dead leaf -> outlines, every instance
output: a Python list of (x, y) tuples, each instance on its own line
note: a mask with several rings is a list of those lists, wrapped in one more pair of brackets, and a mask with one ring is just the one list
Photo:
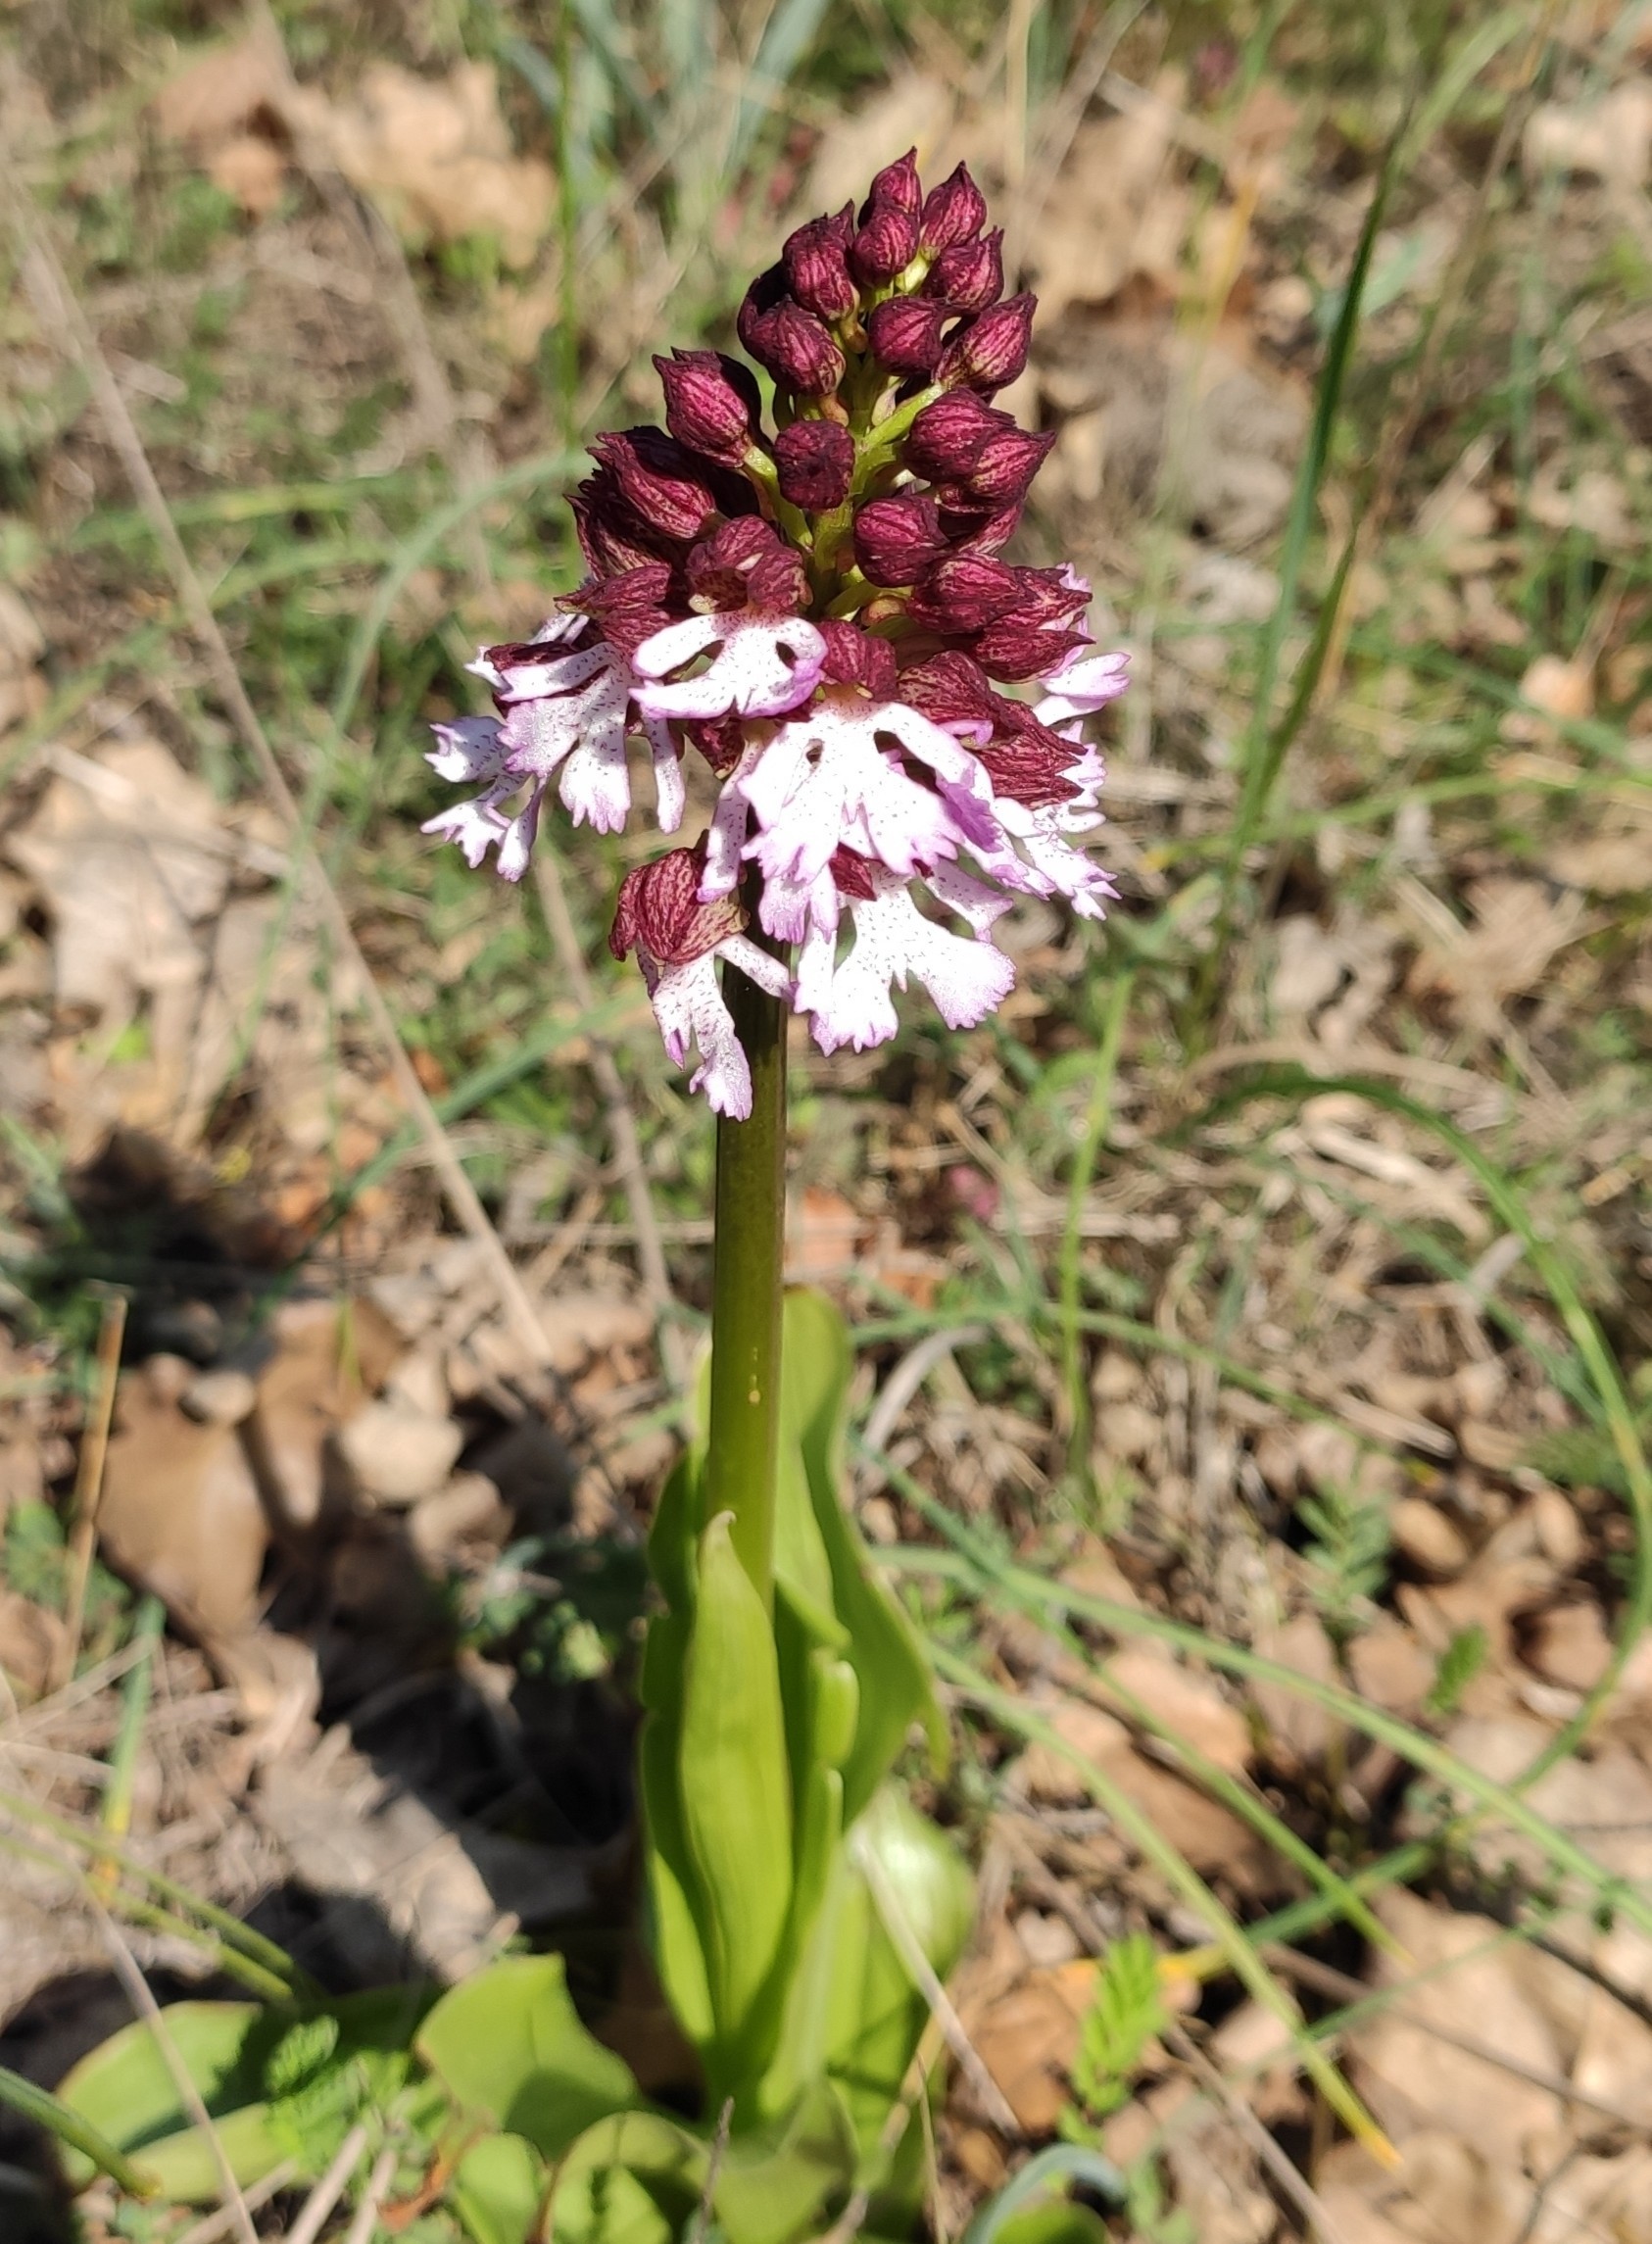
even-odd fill
[(1652, 169), (1652, 86), (1635, 77), (1616, 87), (1597, 100), (1578, 103), (1551, 102), (1540, 105), (1528, 122), (1523, 144), (1524, 162), (1530, 171), (1554, 171), (1593, 176), (1622, 189), (1644, 187)]
[(473, 235), (495, 238), (506, 266), (520, 269), (532, 263), (549, 229), (556, 199), (555, 174), (541, 158), (514, 156), (498, 96), (497, 74), (491, 62), (460, 63), (445, 79), (426, 79), (388, 62), (369, 65), (355, 100), (334, 105), (311, 88), (301, 89), (291, 103), (298, 121), (351, 182), (374, 199), (410, 244), (450, 243)]
[(1503, 1003), (1535, 988), (1556, 954), (1586, 932), (1581, 901), (1572, 895), (1553, 900), (1544, 884), (1529, 879), (1495, 874), (1471, 883), (1467, 893), (1475, 923), (1465, 929), (1444, 904), (1412, 880), (1398, 883), (1398, 894), (1423, 926), (1423, 939), (1406, 986), (1417, 997), (1442, 996), (1455, 1013), (1486, 1035), (1498, 1033)]
[(256, 1617), (259, 1582), (269, 1536), (258, 1489), (233, 1428), (195, 1422), (184, 1414), (169, 1385), (138, 1372), (123, 1376), (117, 1398), (117, 1428), (109, 1445), (99, 1522), (100, 1538), (115, 1565), (162, 1597), (187, 1628), (199, 1635), (229, 1639), (248, 1633)]
[(1071, 2098), (1067, 2075), (1077, 2051), (1080, 2029), (1093, 1990), (1096, 1965), (1083, 1959), (1051, 1969), (1036, 1969), (980, 2012), (965, 2012), (965, 2024), (976, 2050), (1024, 2128), (1033, 2133), (1048, 2132)]
[(1181, 1665), (1166, 1646), (1140, 1641), (1114, 1654), (1096, 1680), (1103, 1692), (1113, 1685), (1138, 1700), (1180, 1738), (1230, 1776), (1239, 1776), (1248, 1763), (1251, 1747), (1249, 1729), (1241, 1710), (1225, 1698), (1213, 1679)]
[(234, 136), (213, 151), (207, 163), (208, 177), (224, 193), (230, 194), (248, 216), (259, 220), (269, 215), (279, 203), (288, 168), (282, 153), (267, 139), (251, 133)]
[[(1252, 1683), (1249, 1693), (1266, 1726), (1273, 1753), (1304, 1766), (1322, 1761), (1341, 1726), (1307, 1696), (1282, 1683), (1265, 1681)], [(1303, 1613), (1258, 1638), (1257, 1649), (1265, 1656), (1309, 1680), (1333, 1684), (1339, 1681), (1334, 1649), (1322, 1624), (1313, 1613)]]
[(1174, 142), (1175, 116), (1185, 94), (1185, 80), (1179, 72), (1162, 73), (1149, 97), (1125, 115), (1087, 122), (1078, 131), (1028, 246), (1028, 262), (1044, 318), (1050, 323), (1071, 304), (1103, 304), (1115, 297), (1134, 274), (1144, 273), (1169, 295), (1175, 294), (1179, 260), (1193, 208), (1187, 187), (1164, 176)]
[(244, 132), (262, 111), (278, 118), (291, 81), (280, 40), (270, 27), (256, 23), (239, 41), (199, 54), (162, 88), (151, 106), (156, 124), (164, 137), (205, 148)]

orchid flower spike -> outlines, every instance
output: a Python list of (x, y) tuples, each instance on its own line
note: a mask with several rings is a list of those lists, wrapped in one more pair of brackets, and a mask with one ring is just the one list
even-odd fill
[(1081, 844), (1098, 824), (1102, 763), (1084, 727), (1127, 687), (1128, 656), (1094, 652), (1086, 620), (1092, 588), (1073, 566), (1031, 568), (1002, 559), (1051, 437), (1026, 432), (990, 401), (1026, 366), (1035, 299), (1005, 295), (1001, 240), (963, 167), (924, 196), (910, 156), (880, 171), (864, 203), (799, 228), (746, 295), (737, 323), (742, 344), (775, 383), (775, 429), (764, 429), (757, 379), (738, 361), (705, 350), (658, 359), (667, 423), (599, 437), (596, 468), (570, 502), (589, 575), (530, 642), (484, 648), (473, 667), (493, 693), (497, 712), (437, 725), (432, 767), (472, 793), (426, 823), (479, 866), (490, 849), (505, 879), (522, 878), (553, 786), (573, 822), (616, 833), (632, 815), (632, 743), (647, 755), (656, 826), (673, 836), (686, 815), (685, 756), (702, 757), (717, 790), (706, 832), (629, 872), (620, 890), (610, 948), (638, 959), (667, 1050), (720, 1114), (750, 1113), (752, 1074), (718, 983), (718, 959), (807, 1017), (821, 1050), (882, 1044), (898, 1027), (892, 991), (917, 981), (951, 1027), (975, 1025), (1003, 1000), (1016, 976), (993, 930), (1018, 897), (1062, 898), (1079, 916), (1100, 917), (1114, 884)]

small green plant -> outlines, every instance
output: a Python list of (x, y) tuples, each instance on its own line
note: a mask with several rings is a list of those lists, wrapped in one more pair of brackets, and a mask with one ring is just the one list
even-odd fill
[(1381, 1593), (1388, 1575), (1390, 1537), (1385, 1505), (1337, 1485), (1329, 1485), (1318, 1494), (1300, 1498), (1295, 1512), (1310, 1537), (1304, 1550), (1313, 1601), (1327, 1632), (1340, 1654), (1368, 1618), (1373, 1600)]
[(1433, 1679), (1424, 1703), (1428, 1711), (1437, 1717), (1447, 1717), (1455, 1711), (1467, 1686), (1483, 1666), (1489, 1650), (1489, 1640), (1483, 1627), (1477, 1623), (1455, 1632), (1439, 1656)]
[(1074, 2103), (1061, 2115), (1060, 2131), (1071, 2142), (1093, 2141), (1096, 2125), (1127, 2102), (1148, 2046), (1167, 2023), (1154, 1945), (1146, 1933), (1135, 1932), (1114, 1943), (1101, 1963), (1090, 2007), (1085, 2016), (1071, 2074)]

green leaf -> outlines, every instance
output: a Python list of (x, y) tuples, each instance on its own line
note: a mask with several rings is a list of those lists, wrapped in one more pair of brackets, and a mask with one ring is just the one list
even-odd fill
[(487, 2136), (471, 2145), (458, 2164), (450, 2188), (451, 2204), (475, 2244), (527, 2244), (538, 2217), (547, 2187), (547, 2169), (532, 2145), (517, 2134), (504, 2133)]
[(695, 1897), (708, 1968), (712, 2014), (726, 2062), (752, 2030), (759, 2031), (791, 1906), (793, 1867), (791, 1788), (775, 1645), (768, 1615), (732, 1544), (729, 1513), (710, 1521), (702, 1539), (694, 1632), (684, 1681), (679, 1781), (684, 1829), (698, 1888)]
[(1092, 2114), (1104, 2118), (1126, 2101), (1147, 2043), (1164, 2027), (1166, 2016), (1153, 1942), (1139, 1931), (1113, 1942), (1101, 1964), (1091, 2004), (1083, 2023), (1072, 2073), (1074, 2092)]
[(965, 2233), (963, 2244), (1088, 2244), (1089, 2238), (1104, 2239), (1108, 2232), (1095, 2215), (1069, 2205), (1041, 2203), (1051, 2191), (1075, 2180), (1122, 2205), (1128, 2197), (1128, 2185), (1120, 2170), (1096, 2152), (1084, 2147), (1059, 2145), (1036, 2155), (977, 2216)]
[(729, 2142), (714, 2188), (714, 2211), (731, 2244), (789, 2244), (792, 2239), (816, 2233), (831, 2199), (849, 2194), (856, 2167), (856, 2141), (842, 2099), (827, 2082), (817, 2081), (778, 2128), (765, 2132), (742, 2131)]
[(638, 2102), (637, 2082), (622, 2060), (597, 2042), (580, 2021), (566, 1990), (562, 1958), (555, 1956), (504, 1958), (447, 1993), (427, 2015), (414, 2047), (462, 2109), (526, 2141), (545, 2157), (556, 2159), (598, 2120)]
[[(124, 2154), (136, 2154), (162, 2193), (180, 2202), (199, 2202), (218, 2196), (222, 2182), (211, 2145), (186, 2112), (150, 2024), (140, 2020), (121, 2029), (83, 2059), (59, 2085), (59, 2098)], [(256, 2004), (194, 2001), (170, 2006), (161, 2014), (165, 2028), (216, 2126), (238, 2182), (247, 2187), (274, 2167), (282, 2155), (268, 2128), (262, 2101), (263, 2067), (287, 2022)], [(64, 2160), (73, 2183), (78, 2187), (90, 2179), (94, 2167), (76, 2150)]]

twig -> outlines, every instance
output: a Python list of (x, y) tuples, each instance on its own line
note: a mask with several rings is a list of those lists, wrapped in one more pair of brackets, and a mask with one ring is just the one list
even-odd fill
[(6, 183), (13, 223), (24, 247), (24, 281), (44, 321), (57, 331), (86, 377), (113, 445), (167, 561), (181, 606), (206, 659), (216, 688), (286, 828), (299, 865), (314, 887), (318, 905), (342, 958), (355, 977), (400, 1096), (426, 1143), (432, 1166), (456, 1219), (480, 1249), (518, 1342), (536, 1366), (544, 1366), (549, 1351), (530, 1298), (412, 1065), (386, 1002), (319, 857), (181, 539), (122, 395), (34, 211), (9, 178)]
[(703, 2244), (709, 2230), (713, 2212), (716, 2187), (728, 2144), (735, 2102), (731, 2097), (725, 2099), (720, 2111), (708, 2157), (706, 2171), (696, 2216), (685, 2234), (685, 2244)]
[(1319, 2196), (1239, 2094), (1180, 2025), (1170, 2024), (1161, 2029), (1161, 2038), (1218, 2100), (1236, 2128), (1278, 2186), (1322, 2244), (1352, 2244), (1348, 2234), (1327, 2212)]
[[(285, 2159), (260, 2181), (242, 2193), (249, 2213), (259, 2212), (293, 2181), (297, 2171), (295, 2161)], [(175, 2244), (219, 2244), (233, 2225), (233, 2215), (219, 2210), (207, 2215), (175, 2240)]]
[(164, 2020), (161, 2010), (122, 1932), (100, 1902), (91, 1901), (117, 1973), (136, 2014), (146, 2022), (182, 2105), (204, 2136), (219, 2175), (223, 2208), (244, 2244), (260, 2244), (247, 2204), (234, 2174), (218, 2129)]
[(286, 2244), (314, 2244), (342, 2195), (366, 2144), (366, 2130), (360, 2122), (350, 2128), (321, 2177), (313, 2188), (287, 2234)]
[[(642, 1278), (657, 1320), (660, 1356), (670, 1384), (679, 1392), (685, 1384), (687, 1364), (682, 1333), (674, 1321), (674, 1304), (669, 1275), (633, 1112), (613, 1054), (606, 1044), (593, 1040), (589, 1067), (606, 1109), (613, 1154), (625, 1192)], [(596, 1006), (597, 994), (568, 905), (555, 854), (543, 849), (534, 853), (533, 863), (538, 894), (560, 972), (582, 1012)]]
[(64, 1634), (48, 1680), (50, 1690), (61, 1689), (72, 1680), (80, 1643), (109, 1438), (114, 1412), (127, 1304), (125, 1294), (115, 1292), (105, 1301), (96, 1353), (98, 1384), (94, 1405), (83, 1432), (74, 1493), (74, 1518), (69, 1543)]
[(394, 2144), (386, 2144), (377, 2154), (364, 2190), (345, 2238), (345, 2244), (369, 2244), (378, 2220), (379, 2212), (395, 2171), (397, 2153)]
[(922, 1948), (899, 1898), (873, 1849), (858, 1830), (850, 1841), (853, 1861), (865, 1878), (880, 1918), (905, 1969), (931, 2008), (931, 2014), (992, 2124), (1012, 2140), (1021, 2141), (1025, 2132), (1011, 2106), (972, 2043), (953, 2003)]

